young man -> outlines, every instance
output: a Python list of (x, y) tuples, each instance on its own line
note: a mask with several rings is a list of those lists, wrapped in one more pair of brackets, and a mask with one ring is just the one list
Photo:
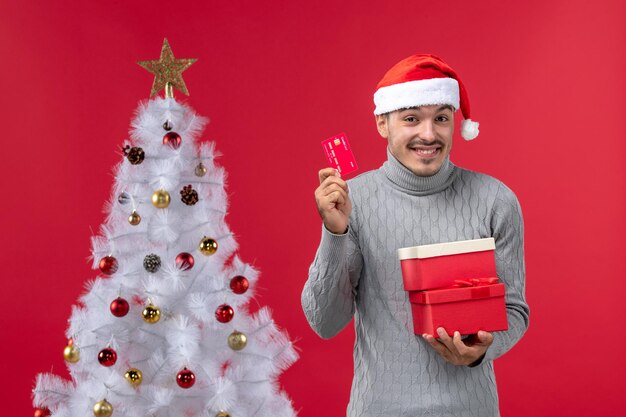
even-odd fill
[[(374, 95), (376, 122), (379, 134), (388, 141), (387, 160), (378, 170), (367, 172), (346, 182), (330, 167), (319, 172), (320, 184), (314, 194), (323, 223), (321, 241), (302, 294), (303, 309), (312, 328), (323, 338), (333, 337), (348, 324), (354, 315), (356, 332), (354, 355), (354, 375), (348, 413), (352, 417), (389, 416), (499, 416), (498, 400), (492, 361), (505, 353), (522, 337), (528, 325), (529, 310), (524, 296), (525, 278), (523, 239), (523, 222), (519, 203), (511, 190), (494, 178), (457, 167), (449, 159), (454, 127), (454, 111), (460, 107), (464, 117), (461, 135), (469, 141), (478, 135), (478, 124), (470, 120), (468, 96), (457, 74), (441, 59), (432, 55), (414, 55), (396, 64), (381, 80)], [(465, 339), (454, 329), (438, 329), (439, 340), (427, 335), (413, 335), (411, 307), (403, 285), (397, 248), (487, 237), (495, 237), (497, 275), (506, 286), (508, 331), (490, 333), (482, 331)]]

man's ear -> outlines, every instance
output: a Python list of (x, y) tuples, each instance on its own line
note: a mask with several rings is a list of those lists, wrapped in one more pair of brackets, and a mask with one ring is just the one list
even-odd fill
[(376, 120), (377, 129), (379, 133), (383, 138), (388, 139), (389, 134), (388, 131), (388, 120), (389, 116), (384, 114), (382, 115), (377, 115), (375, 116)]

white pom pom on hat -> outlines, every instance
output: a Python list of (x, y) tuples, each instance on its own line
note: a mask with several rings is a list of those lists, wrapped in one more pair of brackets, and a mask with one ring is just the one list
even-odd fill
[(474, 121), (470, 119), (466, 119), (462, 121), (461, 130), (461, 134), (464, 139), (468, 141), (472, 140), (478, 136), (479, 132), (479, 123)]
[(471, 140), (477, 137), (479, 132), (479, 123), (470, 119), (470, 108), (468, 94), (462, 82), (454, 70), (439, 57), (429, 54), (415, 54), (399, 62), (388, 71), (378, 84), (374, 97), (375, 109), (374, 114), (378, 115), (405, 108), (428, 105), (448, 104), (461, 111), (465, 120), (461, 123), (461, 136), (466, 140)]

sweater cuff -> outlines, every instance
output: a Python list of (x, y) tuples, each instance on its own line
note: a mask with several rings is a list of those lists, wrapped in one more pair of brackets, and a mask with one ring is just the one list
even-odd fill
[(472, 363), (467, 366), (470, 367), (475, 367), (481, 364), (483, 361), (486, 355), (486, 353), (485, 353), (478, 359)]
[(501, 351), (501, 337), (499, 337), (499, 332), (495, 332), (493, 333), (494, 337), (494, 341), (493, 342), (489, 347), (486, 352), (483, 360), (484, 362), (488, 361), (492, 361), (494, 360), (499, 356), (500, 356), (499, 352)]
[(318, 261), (331, 264), (337, 264), (340, 260), (344, 260), (346, 255), (349, 237), (348, 234), (349, 227), (345, 234), (337, 234), (330, 232), (322, 223), (322, 233), (320, 245), (318, 251)]

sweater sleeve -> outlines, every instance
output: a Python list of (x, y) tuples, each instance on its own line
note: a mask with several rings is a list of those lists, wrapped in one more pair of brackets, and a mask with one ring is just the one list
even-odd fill
[(321, 337), (327, 339), (333, 337), (349, 323), (355, 311), (355, 299), (363, 262), (352, 222), (347, 233), (340, 235), (332, 233), (322, 225), (322, 234), (321, 241), (314, 260), (310, 267), (308, 278), (303, 290), (301, 298), (302, 306), (306, 317), (313, 330)]
[(495, 240), (495, 251), (497, 275), (506, 286), (506, 305), (508, 324), (508, 330), (494, 333), (494, 342), (488, 349), (485, 356), (485, 360), (494, 360), (508, 351), (521, 339), (529, 324), (529, 308), (525, 299), (524, 229), (523, 220), (520, 205), (514, 193), (504, 184), (500, 184), (496, 197), (492, 214), (491, 223), (492, 235)]

